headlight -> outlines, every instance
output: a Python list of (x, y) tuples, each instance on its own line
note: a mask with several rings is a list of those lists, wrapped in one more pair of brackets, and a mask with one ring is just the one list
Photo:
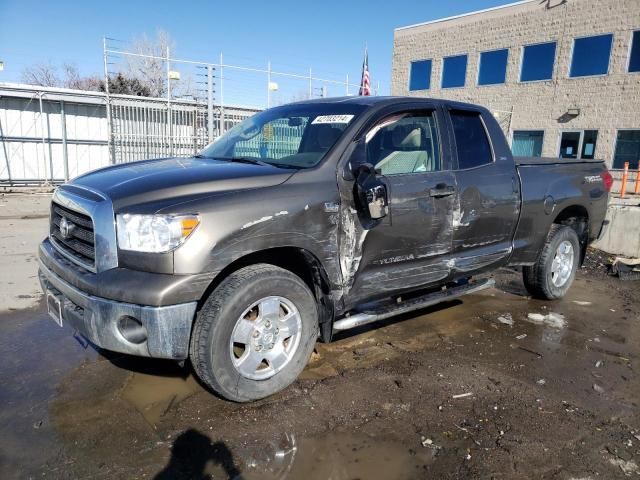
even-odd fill
[(198, 217), (194, 215), (177, 216), (173, 215), (153, 215), (119, 214), (116, 216), (118, 247), (123, 250), (158, 253), (167, 252), (181, 245), (195, 229), (199, 223)]

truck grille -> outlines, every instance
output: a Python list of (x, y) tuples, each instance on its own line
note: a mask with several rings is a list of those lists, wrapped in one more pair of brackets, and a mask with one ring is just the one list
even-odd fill
[(94, 226), (91, 217), (85, 214), (67, 208), (52, 201), (51, 212), (50, 237), (54, 240), (54, 245), (65, 254), (73, 259), (77, 260), (80, 264), (91, 268), (95, 267), (95, 247)]

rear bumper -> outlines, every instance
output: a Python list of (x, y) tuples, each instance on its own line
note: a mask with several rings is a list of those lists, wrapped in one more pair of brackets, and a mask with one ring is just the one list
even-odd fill
[[(39, 280), (44, 291), (51, 291), (61, 298), (61, 307), (64, 325), (69, 325), (98, 347), (112, 351), (147, 357), (178, 359), (187, 359), (191, 329), (197, 305), (197, 301), (164, 306), (147, 306), (116, 301), (94, 296), (81, 290), (67, 282), (54, 272), (39, 259)], [(124, 337), (119, 327), (124, 317), (132, 317), (142, 324), (146, 338), (142, 341), (133, 342)]]

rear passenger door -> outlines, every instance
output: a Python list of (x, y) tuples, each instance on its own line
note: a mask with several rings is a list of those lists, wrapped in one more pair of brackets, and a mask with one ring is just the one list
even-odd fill
[[(456, 271), (470, 274), (506, 261), (511, 251), (513, 236), (519, 214), (520, 196), (520, 186), (512, 157), (509, 152), (505, 150), (508, 146), (497, 122), (483, 109), (470, 109), (448, 108), (451, 131), (451, 140), (456, 152), (456, 166), (455, 173), (458, 192), (458, 204), (453, 211), (453, 252)], [(491, 138), (497, 138), (495, 145), (491, 142)]]

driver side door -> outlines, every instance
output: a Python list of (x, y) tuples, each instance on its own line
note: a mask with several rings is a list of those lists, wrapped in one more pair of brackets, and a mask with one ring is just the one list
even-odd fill
[(362, 248), (362, 257), (349, 300), (355, 303), (435, 284), (447, 279), (451, 273), (450, 256), (452, 249), (452, 213), (457, 203), (456, 177), (449, 167), (450, 157), (442, 155), (441, 114), (435, 107), (394, 112), (383, 118), (370, 128), (366, 136), (367, 163), (373, 164), (378, 172), (378, 178), (386, 185), (388, 202), (388, 215), (368, 229)]

